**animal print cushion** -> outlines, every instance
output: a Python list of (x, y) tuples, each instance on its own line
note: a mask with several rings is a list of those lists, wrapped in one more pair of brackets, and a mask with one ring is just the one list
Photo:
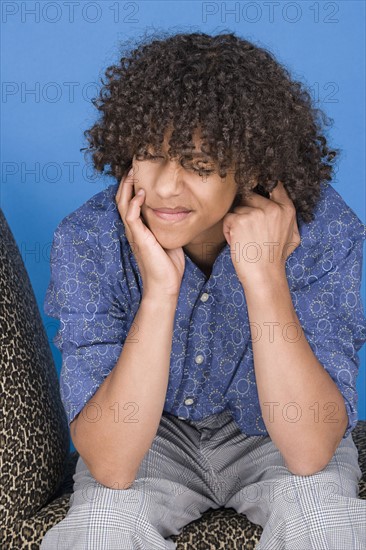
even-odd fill
[[(0, 404), (1, 415), (0, 438), (0, 481), (1, 485), (0, 502), (0, 525), (4, 528), (14, 526), (30, 519), (41, 510), (57, 489), (62, 478), (69, 452), (70, 440), (66, 416), (60, 399), (58, 378), (50, 348), (30, 280), (15, 240), (2, 210), (0, 209)], [(5, 548), (1, 540), (0, 547)]]
[[(47, 531), (66, 516), (73, 487), (73, 477), (78, 456), (77, 452), (69, 454), (69, 433), (65, 413), (60, 399), (58, 378), (31, 284), (18, 249), (4, 216), (0, 208), (0, 362), (1, 366), (0, 389), (0, 400), (2, 413), (0, 455), (1, 488), (0, 505), (0, 550), (37, 549)], [(237, 514), (234, 509), (222, 509), (206, 511), (200, 519), (186, 526), (179, 535), (170, 537), (177, 543), (177, 550), (188, 550), (228, 548), (232, 550), (253, 550), (262, 533), (262, 528), (250, 522), (245, 516)], [(359, 497), (366, 500), (366, 421), (359, 421), (352, 435), (359, 452), (359, 461), (363, 476), (360, 485)]]

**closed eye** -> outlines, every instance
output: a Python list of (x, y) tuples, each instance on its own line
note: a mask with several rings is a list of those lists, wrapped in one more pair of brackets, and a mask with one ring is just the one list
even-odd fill
[(143, 153), (137, 154), (135, 155), (137, 160), (153, 160), (159, 158), (165, 158), (162, 156), (155, 156), (150, 154), (150, 153), (145, 152)]
[(214, 169), (206, 168), (203, 166), (197, 165), (195, 166), (193, 165), (189, 167), (192, 168), (195, 172), (208, 175), (214, 172), (215, 171)]
[(193, 167), (194, 171), (201, 173), (203, 173), (207, 175), (215, 172), (214, 171), (213, 169), (203, 169), (202, 167), (198, 167), (198, 168)]
[[(164, 159), (165, 157), (164, 156), (154, 155), (145, 151), (141, 153), (137, 153), (135, 156), (137, 161), (138, 160), (151, 160), (151, 161), (159, 159)], [(182, 164), (186, 169), (190, 169), (198, 173), (209, 175), (209, 174), (214, 173), (215, 169), (204, 168), (204, 166), (198, 166), (200, 165), (192, 166), (194, 165), (186, 166)], [(204, 161), (198, 161), (202, 163)]]

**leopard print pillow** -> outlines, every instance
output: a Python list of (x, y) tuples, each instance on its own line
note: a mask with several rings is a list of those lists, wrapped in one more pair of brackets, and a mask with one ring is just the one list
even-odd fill
[[(59, 382), (52, 355), (30, 280), (15, 240), (4, 214), (0, 208), (0, 362), (1, 366), (0, 387), (0, 409), (2, 415), (0, 429), (0, 470), (1, 474), (0, 523), (3, 527), (9, 527), (16, 522), (33, 516), (56, 492), (61, 481), (70, 446), (70, 439), (66, 416), (61, 401), (59, 390)], [(28, 249), (33, 245), (28, 242)]]

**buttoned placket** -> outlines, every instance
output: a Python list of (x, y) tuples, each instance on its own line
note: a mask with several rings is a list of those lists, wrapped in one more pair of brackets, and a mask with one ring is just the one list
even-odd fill
[[(202, 354), (198, 354), (195, 358), (195, 362), (198, 364), (202, 364), (204, 360), (204, 356)], [(203, 292), (200, 298), (201, 301), (205, 303), (208, 299), (209, 298), (209, 294), (207, 292)], [(184, 400), (184, 404), (188, 406), (192, 405), (194, 403), (194, 399), (190, 397), (189, 397)], [(186, 420), (186, 418), (181, 416), (177, 417), (182, 420)]]

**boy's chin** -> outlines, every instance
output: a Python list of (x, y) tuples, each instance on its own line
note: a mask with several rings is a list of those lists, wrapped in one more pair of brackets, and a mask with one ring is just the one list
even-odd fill
[(174, 249), (186, 246), (189, 242), (189, 238), (188, 240), (178, 236), (171, 232), (170, 233), (168, 228), (166, 231), (159, 231), (161, 230), (155, 232), (150, 229), (154, 235), (158, 243), (165, 249)]
[(156, 239), (162, 247), (163, 248), (167, 250), (171, 250), (185, 246), (187, 244), (185, 241), (179, 240), (172, 238), (165, 238), (160, 236), (160, 239), (156, 234), (155, 237)]

